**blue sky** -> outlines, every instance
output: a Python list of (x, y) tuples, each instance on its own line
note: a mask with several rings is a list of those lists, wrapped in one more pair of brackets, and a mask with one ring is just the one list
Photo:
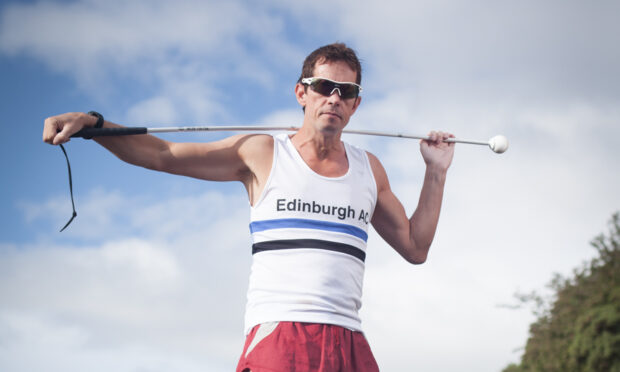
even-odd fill
[[(109, 120), (128, 125), (253, 124), (300, 125), (302, 113), (291, 93), (304, 57), (316, 47), (341, 40), (356, 48), (364, 66), (362, 105), (349, 124), (350, 128), (425, 133), (433, 129), (447, 130), (460, 137), (484, 140), (500, 133), (508, 137), (512, 147), (502, 156), (478, 146), (458, 146), (447, 184), (440, 225), (427, 264), (410, 267), (371, 231), (362, 312), (363, 325), (382, 370), (455, 371), (498, 371), (520, 355), (532, 317), (528, 310), (508, 310), (497, 305), (512, 303), (515, 291), (543, 290), (556, 271), (565, 275), (595, 253), (587, 244), (619, 207), (620, 58), (617, 2), (523, 1), (517, 3), (441, 1), (317, 1), (309, 3), (278, 1), (81, 1), (4, 1), (0, 7), (0, 105), (2, 130), (2, 201), (0, 255), (0, 369), (4, 371), (199, 371), (227, 371), (233, 369), (243, 344), (243, 314), (251, 256), (246, 195), (239, 184), (205, 182), (156, 173), (122, 163), (93, 142), (73, 139), (67, 146), (73, 170), (77, 218), (63, 234), (58, 232), (71, 214), (65, 161), (60, 149), (41, 143), (43, 119), (62, 112), (98, 110)], [(416, 141), (348, 136), (344, 139), (370, 150), (382, 160), (394, 190), (410, 213), (415, 209), (424, 169)], [(176, 134), (164, 138), (181, 141), (209, 141), (223, 134)]]

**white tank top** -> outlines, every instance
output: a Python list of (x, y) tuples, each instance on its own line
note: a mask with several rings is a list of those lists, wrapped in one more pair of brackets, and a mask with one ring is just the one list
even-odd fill
[(274, 137), (274, 149), (272, 169), (264, 189), (259, 199), (251, 209), (250, 229), (253, 241), (253, 256), (248, 293), (245, 321), (246, 335), (257, 324), (276, 321), (289, 321), (334, 324), (361, 332), (361, 324), (358, 312), (361, 306), (361, 300), (368, 227), (375, 207), (377, 195), (376, 184), (366, 152), (344, 142), (349, 167), (345, 175), (332, 178), (319, 175), (306, 164), (287, 135), (283, 134)]

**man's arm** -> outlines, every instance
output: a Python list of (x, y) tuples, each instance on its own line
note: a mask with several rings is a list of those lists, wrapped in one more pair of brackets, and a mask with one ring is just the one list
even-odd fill
[(372, 220), (373, 226), (383, 239), (389, 244), (404, 258), (409, 262), (419, 264), (425, 262), (437, 227), (442, 201), (447, 171), (452, 159), (454, 151), (454, 144), (443, 143), (443, 138), (454, 137), (448, 133), (430, 133), (431, 141), (421, 141), (421, 151), (426, 164), (426, 171), (418, 205), (411, 218), (407, 218), (403, 205), (392, 192), (386, 173), (378, 159), (370, 153), (369, 157), (377, 185), (377, 203)]
[[(272, 155), (271, 137), (262, 135), (240, 135), (209, 143), (178, 143), (166, 141), (151, 135), (132, 135), (131, 136), (97, 137), (93, 139), (125, 162), (150, 169), (207, 180), (220, 181), (240, 181), (244, 183), (251, 196), (256, 194), (256, 189), (260, 184), (261, 175), (269, 171)], [(82, 113), (67, 113), (45, 119), (43, 137), (44, 142), (56, 145), (69, 141), (71, 135), (85, 127), (93, 127), (97, 121), (95, 117)], [(119, 127), (121, 126), (105, 120), (104, 127)]]

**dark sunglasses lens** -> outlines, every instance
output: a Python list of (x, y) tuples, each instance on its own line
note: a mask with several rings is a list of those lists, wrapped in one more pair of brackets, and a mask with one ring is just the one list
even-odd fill
[(358, 87), (354, 85), (350, 84), (346, 84), (348, 85), (341, 85), (339, 88), (341, 92), (341, 98), (345, 99), (356, 98), (358, 95)]
[(330, 96), (334, 90), (334, 89), (338, 89), (340, 97), (344, 99), (354, 98), (358, 96), (359, 92), (358, 87), (352, 84), (337, 84), (328, 80), (324, 80), (315, 80), (311, 85), (313, 90), (321, 94), (326, 96)]
[(327, 80), (318, 79), (320, 80), (315, 80), (312, 84), (312, 88), (317, 92), (323, 95), (327, 96), (331, 95), (331, 93), (335, 87), (334, 83)]

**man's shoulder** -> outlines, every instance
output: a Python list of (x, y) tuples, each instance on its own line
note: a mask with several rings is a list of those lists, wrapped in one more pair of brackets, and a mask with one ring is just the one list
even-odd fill
[(376, 163), (381, 164), (381, 163), (378, 157), (369, 151), (367, 150), (363, 150), (366, 154), (371, 164)]
[(374, 176), (377, 183), (378, 190), (382, 190), (388, 183), (387, 175), (385, 169), (380, 161), (377, 156), (370, 152), (366, 151), (369, 163)]
[(251, 156), (258, 156), (269, 155), (273, 153), (274, 137), (270, 135), (264, 134), (242, 134), (237, 136), (238, 149), (241, 154), (245, 154)]

